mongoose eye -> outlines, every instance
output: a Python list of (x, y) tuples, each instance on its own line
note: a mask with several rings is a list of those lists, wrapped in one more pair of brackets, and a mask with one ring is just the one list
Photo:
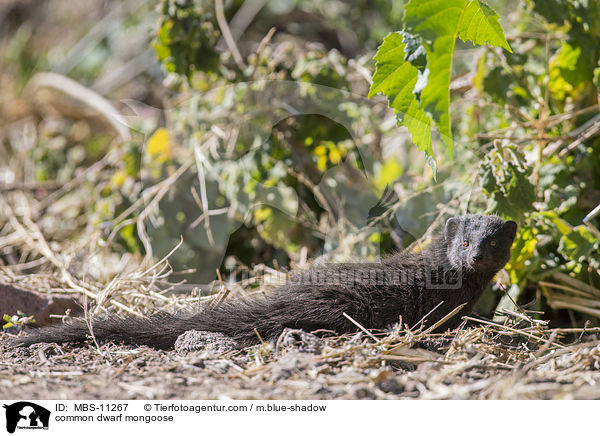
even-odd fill
[(463, 242), (463, 246), (466, 247), (470, 246), (469, 245), (469, 241), (468, 240), (464, 240)]
[(490, 241), (490, 245), (493, 247), (495, 247), (497, 243), (495, 240), (491, 240), (493, 241)]

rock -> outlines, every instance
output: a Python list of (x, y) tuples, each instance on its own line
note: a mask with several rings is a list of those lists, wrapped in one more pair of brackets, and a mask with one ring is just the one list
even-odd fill
[(6, 314), (11, 316), (16, 315), (18, 310), (29, 316), (33, 315), (35, 322), (34, 326), (42, 326), (54, 323), (60, 322), (60, 319), (54, 318), (50, 318), (50, 314), (54, 314), (63, 315), (70, 308), (72, 316), (82, 312), (82, 308), (76, 299), (66, 294), (47, 294), (36, 291), (26, 290), (10, 285), (0, 283), (0, 317)]
[(235, 341), (221, 333), (196, 330), (190, 330), (178, 336), (174, 348), (179, 353), (186, 353), (192, 351), (206, 351), (215, 354), (221, 354), (239, 348), (239, 345)]
[(277, 341), (277, 350), (281, 350), (282, 348), (290, 349), (294, 348), (301, 352), (320, 354), (325, 342), (316, 335), (297, 329), (286, 328), (279, 337)]

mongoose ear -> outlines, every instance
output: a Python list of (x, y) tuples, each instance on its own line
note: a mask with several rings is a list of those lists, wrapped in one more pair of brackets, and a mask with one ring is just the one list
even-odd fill
[(517, 228), (517, 224), (515, 221), (509, 220), (504, 223), (504, 227), (509, 233), (512, 239), (513, 238), (514, 239), (516, 235)]
[(458, 230), (459, 224), (459, 219), (454, 217), (453, 218), (449, 218), (446, 222), (444, 233), (444, 236), (447, 241), (453, 239), (456, 234)]

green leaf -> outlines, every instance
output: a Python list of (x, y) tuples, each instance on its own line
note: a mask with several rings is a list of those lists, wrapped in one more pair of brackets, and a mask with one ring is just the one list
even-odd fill
[(535, 188), (528, 178), (526, 173), (519, 170), (514, 164), (509, 162), (507, 164), (510, 176), (510, 179), (506, 188), (506, 194), (508, 201), (515, 205), (519, 210), (530, 210), (535, 199)]
[(481, 163), (479, 172), (481, 185), (485, 194), (490, 198), (489, 211), (497, 213), (506, 218), (520, 219), (523, 214), (532, 210), (536, 197), (535, 187), (530, 181), (531, 168), (523, 167), (524, 154), (513, 145), (502, 148), (498, 148), (491, 151), (486, 155)]
[(420, 108), (414, 91), (419, 75), (418, 68), (413, 65), (406, 58), (405, 45), (402, 33), (398, 32), (387, 35), (374, 58), (378, 64), (369, 93), (369, 97), (381, 93), (387, 96), (389, 106), (393, 109), (399, 122), (406, 126), (419, 150), (423, 151), (430, 159), (435, 174), (435, 162), (433, 158), (433, 150), (431, 140), (431, 118)]
[(597, 249), (596, 239), (587, 227), (580, 225), (573, 228), (571, 232), (562, 236), (559, 243), (558, 251), (567, 258), (580, 263), (585, 261), (589, 261), (589, 257), (593, 251)]
[(453, 54), (457, 36), (464, 41), (470, 40), (475, 44), (487, 44), (493, 46), (499, 46), (511, 51), (498, 20), (496, 12), (486, 4), (477, 0), (412, 0), (406, 5), (404, 21), (406, 30), (412, 34), (419, 35), (426, 44), (427, 68), (429, 72), (427, 84), (422, 91), (420, 104), (423, 109), (431, 114), (437, 126), (442, 139), (452, 157), (454, 147), (449, 109), (450, 103), (450, 94), (449, 89)]
[(569, 235), (572, 231), (572, 226), (566, 221), (558, 216), (555, 210), (546, 210), (548, 211), (543, 211), (540, 215), (551, 222), (561, 235)]
[(537, 235), (538, 231), (535, 227), (529, 226), (525, 226), (520, 229), (517, 237), (511, 251), (511, 259), (508, 267), (507, 268), (510, 272), (521, 269), (525, 266), (525, 262), (534, 254), (534, 251), (538, 243)]
[(124, 243), (128, 251), (134, 253), (139, 251), (139, 247), (137, 241), (135, 237), (135, 225), (131, 224), (124, 227), (119, 231), (119, 235)]
[[(435, 121), (442, 139), (452, 158), (454, 148), (449, 110), (450, 102), (450, 94), (449, 89), (453, 54), (457, 37), (475, 44), (485, 44), (502, 47), (511, 51), (498, 20), (496, 12), (486, 4), (478, 0), (410, 0), (405, 8), (405, 32), (388, 34), (375, 57), (377, 64), (369, 96), (381, 93), (387, 96), (389, 104), (395, 111), (399, 123), (403, 123), (408, 129), (417, 147), (426, 153), (435, 176), (435, 164), (431, 139), (432, 121)], [(422, 44), (417, 41), (417, 36), (421, 39)]]
[(512, 53), (512, 50), (506, 39), (502, 28), (499, 22), (499, 16), (492, 8), (485, 3), (475, 0), (469, 3), (464, 10), (459, 25), (458, 37), (465, 41), (471, 41), (475, 44), (480, 45), (489, 45), (493, 47), (501, 47)]
[(550, 23), (562, 24), (569, 19), (571, 5), (563, 0), (533, 0), (531, 3), (535, 12), (541, 15)]
[(434, 0), (430, 1), (412, 0), (406, 5), (404, 18), (406, 28), (409, 32), (420, 35), (426, 43), (426, 50), (428, 63), (427, 67), (429, 71), (428, 82), (421, 94), (421, 106), (431, 114), (437, 125), (443, 141), (452, 156), (453, 152), (453, 144), (449, 111), (449, 104), (450, 96), (449, 89), (452, 59), (455, 44), (458, 33), (458, 26), (462, 12), (467, 3), (466, 0)]
[(550, 62), (549, 88), (553, 96), (559, 100), (564, 100), (567, 95), (576, 95), (579, 85), (588, 81), (592, 80), (592, 72), (582, 53), (581, 47), (572, 45), (564, 41), (559, 52)]
[(486, 74), (482, 81), (483, 89), (492, 99), (494, 101), (500, 104), (505, 104), (508, 98), (508, 93), (513, 83), (509, 74), (501, 67), (497, 66)]
[(480, 178), (482, 188), (485, 194), (489, 196), (496, 192), (499, 189), (497, 181), (493, 173), (493, 169), (489, 166), (485, 168), (482, 168)]

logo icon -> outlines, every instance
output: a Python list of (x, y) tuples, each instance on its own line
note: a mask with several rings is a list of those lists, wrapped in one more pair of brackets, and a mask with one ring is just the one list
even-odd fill
[(6, 417), (6, 428), (9, 433), (14, 433), (17, 428), (22, 429), (48, 429), (50, 416), (51, 412), (43, 407), (31, 402), (22, 401), (8, 405), (4, 405)]

